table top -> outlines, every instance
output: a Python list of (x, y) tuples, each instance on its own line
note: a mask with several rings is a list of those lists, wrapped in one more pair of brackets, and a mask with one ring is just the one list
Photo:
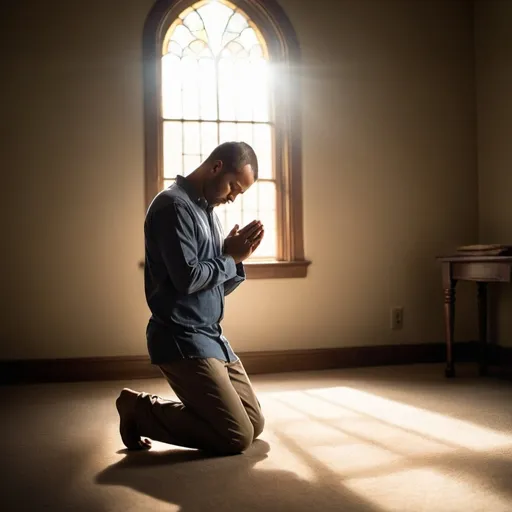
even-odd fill
[(510, 255), (501, 256), (491, 255), (468, 255), (454, 254), (456, 255), (444, 256), (440, 256), (436, 257), (436, 260), (443, 262), (470, 263), (485, 262), (492, 263), (490, 262), (501, 263), (512, 263), (512, 256)]

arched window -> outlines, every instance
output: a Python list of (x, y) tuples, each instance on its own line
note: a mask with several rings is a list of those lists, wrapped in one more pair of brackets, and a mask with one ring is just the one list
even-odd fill
[(194, 170), (220, 142), (236, 140), (248, 142), (255, 150), (259, 161), (259, 178), (255, 185), (233, 203), (215, 208), (226, 233), (236, 224), (244, 225), (255, 218), (261, 219), (267, 229), (264, 241), (246, 265), (248, 278), (305, 277), (308, 263), (304, 258), (302, 218), (300, 135), (298, 108), (298, 88), (293, 86), (292, 69), (298, 62), (298, 46), (294, 32), (284, 13), (275, 2), (208, 0), (193, 1), (157, 0), (147, 20), (144, 38), (145, 115), (146, 129), (146, 207), (160, 190), (170, 185), (178, 175), (186, 175)]

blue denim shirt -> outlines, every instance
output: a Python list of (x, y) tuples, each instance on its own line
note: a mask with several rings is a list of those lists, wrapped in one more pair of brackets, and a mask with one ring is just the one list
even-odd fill
[(153, 364), (161, 364), (184, 358), (217, 358), (224, 361), (232, 362), (238, 360), (227, 339), (223, 336), (220, 324), (224, 314), (224, 297), (233, 291), (246, 278), (242, 263), (237, 265), (231, 256), (223, 255), (224, 234), (219, 219), (205, 199), (198, 196), (186, 178), (178, 176), (177, 181), (154, 198), (147, 212), (144, 226), (145, 240), (145, 295), (151, 313), (146, 332), (149, 355)]

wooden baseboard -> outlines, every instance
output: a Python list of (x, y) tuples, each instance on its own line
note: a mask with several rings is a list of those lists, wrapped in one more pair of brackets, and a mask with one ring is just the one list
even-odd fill
[(512, 380), (512, 347), (499, 347), (499, 350), (496, 355), (494, 359), (495, 362), (498, 363), (500, 370), (500, 376), (509, 380)]
[(500, 347), (499, 354), (500, 361), (503, 365), (508, 366), (512, 366), (512, 347)]
[[(247, 352), (238, 354), (249, 374), (279, 373), (294, 371), (307, 371), (357, 367), (443, 362), (445, 358), (445, 343), (352, 347), (258, 352)], [(20, 360), (0, 361), (0, 384), (16, 384), (31, 383), (142, 379), (158, 377), (161, 375), (157, 367), (151, 365), (147, 356), (121, 356), (113, 357), (63, 359)], [(477, 352), (475, 342), (456, 343), (456, 357), (458, 361), (475, 361)]]

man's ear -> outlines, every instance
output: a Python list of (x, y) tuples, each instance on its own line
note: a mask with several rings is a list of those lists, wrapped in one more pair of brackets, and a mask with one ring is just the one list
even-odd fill
[(213, 163), (212, 170), (214, 174), (219, 174), (222, 170), (223, 166), (223, 162), (221, 160), (217, 160)]

